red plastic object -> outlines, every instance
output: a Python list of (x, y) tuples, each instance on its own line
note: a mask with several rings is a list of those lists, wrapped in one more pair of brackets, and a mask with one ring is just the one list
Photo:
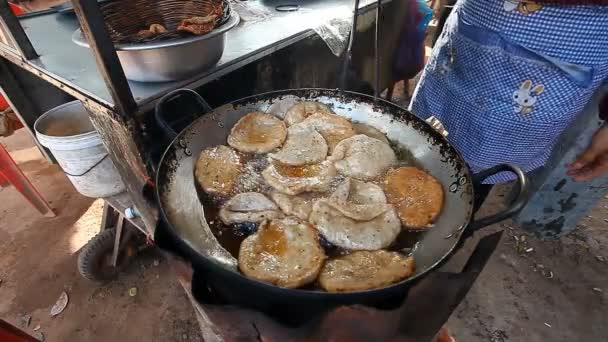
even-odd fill
[(5, 342), (34, 342), (38, 341), (38, 340), (22, 331), (11, 324), (1, 319), (0, 320), (0, 341)]
[(21, 171), (8, 152), (0, 143), (0, 186), (4, 187), (12, 184), (39, 212), (48, 217), (54, 217), (56, 216), (52, 209), (49, 205)]
[[(9, 105), (5, 98), (0, 94), (0, 111), (3, 111), (10, 107), (9, 106)], [(22, 122), (21, 121), (17, 121), (15, 124), (14, 129), (16, 130), (24, 127)]]
[(1, 95), (0, 96), (0, 111), (2, 111), (8, 108), (9, 106), (9, 105), (5, 98)]
[(15, 15), (21, 15), (26, 13), (28, 12), (19, 6), (13, 3), (9, 2), (9, 6)]

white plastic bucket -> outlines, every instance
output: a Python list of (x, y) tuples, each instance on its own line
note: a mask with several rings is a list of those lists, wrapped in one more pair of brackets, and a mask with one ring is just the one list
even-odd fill
[(79, 101), (73, 101), (51, 109), (36, 120), (34, 127), (38, 139), (41, 144), (49, 149), (78, 192), (85, 196), (96, 198), (111, 196), (123, 192), (125, 187), (102, 142), (91, 122), (85, 109)]

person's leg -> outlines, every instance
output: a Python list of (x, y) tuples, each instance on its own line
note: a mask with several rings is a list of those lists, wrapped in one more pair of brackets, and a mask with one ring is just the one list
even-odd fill
[(452, 9), (456, 2), (456, 0), (443, 0), (440, 4), (437, 27), (435, 33), (433, 40), (433, 46), (441, 34), (448, 17), (451, 13)]

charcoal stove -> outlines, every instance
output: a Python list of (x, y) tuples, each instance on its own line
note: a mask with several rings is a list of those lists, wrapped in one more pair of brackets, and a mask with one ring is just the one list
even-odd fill
[[(263, 313), (227, 301), (216, 293), (209, 285), (205, 279), (192, 270), (191, 266), (178, 257), (167, 254), (168, 259), (189, 296), (193, 304), (205, 341), (266, 341), (270, 342), (297, 341), (413, 341), (420, 342), (435, 341), (437, 334), (469, 291), (500, 242), (503, 232), (501, 231), (486, 236), (480, 239), (463, 268), (458, 272), (436, 271), (421, 280), (410, 290), (406, 299), (398, 298), (381, 308), (357, 305), (339, 307), (318, 315), (308, 315), (305, 311), (296, 317), (283, 317), (272, 312)], [(164, 248), (170, 248), (170, 239), (164, 236), (162, 229), (157, 230), (156, 242)]]

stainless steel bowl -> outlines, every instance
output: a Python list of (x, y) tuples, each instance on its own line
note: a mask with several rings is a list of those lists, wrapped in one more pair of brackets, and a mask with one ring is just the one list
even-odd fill
[[(240, 18), (234, 10), (230, 18), (223, 24), (208, 34), (164, 41), (135, 44), (121, 44), (115, 46), (119, 60), (120, 60), (127, 79), (142, 82), (162, 82), (182, 80), (190, 77), (216, 64), (221, 58), (224, 49), (226, 32), (238, 25)], [(73, 42), (84, 47), (91, 47), (79, 28), (72, 36)]]

